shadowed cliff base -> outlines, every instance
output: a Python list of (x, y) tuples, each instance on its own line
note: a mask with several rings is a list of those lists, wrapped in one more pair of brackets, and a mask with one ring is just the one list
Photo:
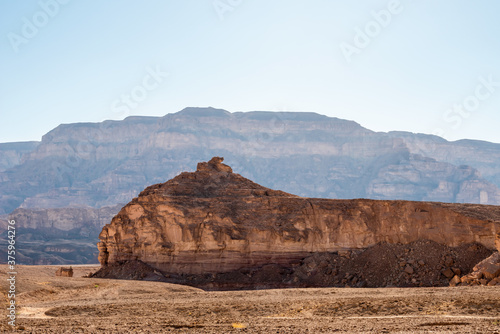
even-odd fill
[(494, 252), (479, 244), (465, 244), (458, 247), (448, 247), (432, 241), (423, 240), (404, 245), (381, 243), (367, 249), (327, 253), (315, 253), (287, 266), (272, 264), (251, 268), (245, 268), (225, 273), (188, 274), (164, 273), (138, 260), (126, 261), (103, 267), (90, 277), (103, 278), (157, 281), (187, 285), (209, 290), (232, 290), (319, 287), (437, 287), (448, 286), (452, 276), (470, 273), (475, 264), (492, 254)]

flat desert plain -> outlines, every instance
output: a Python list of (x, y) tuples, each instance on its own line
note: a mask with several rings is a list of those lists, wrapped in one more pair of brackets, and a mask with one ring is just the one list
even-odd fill
[[(97, 266), (74, 266), (74, 278), (55, 277), (56, 266), (17, 266), (16, 298), (18, 303), (16, 332), (31, 333), (368, 333), (500, 333), (500, 287), (412, 288), (325, 288), (210, 292), (187, 286), (153, 282), (82, 278), (87, 272), (98, 270)], [(0, 330), (5, 333), (14, 332), (7, 322), (7, 280), (2, 278), (2, 318)], [(7, 275), (7, 266), (0, 266), (2, 277)]]

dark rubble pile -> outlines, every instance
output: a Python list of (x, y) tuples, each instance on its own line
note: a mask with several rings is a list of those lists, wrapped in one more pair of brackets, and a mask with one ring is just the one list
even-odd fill
[(500, 252), (495, 252), (489, 257), (485, 259), (476, 265), (471, 273), (460, 277), (458, 275), (454, 277), (450, 282), (450, 286), (465, 285), (484, 285), (491, 286), (500, 285)]
[(457, 247), (448, 247), (432, 241), (425, 240), (406, 244), (391, 244), (381, 243), (364, 250), (351, 250), (329, 253), (315, 253), (287, 267), (274, 264), (269, 264), (254, 268), (246, 268), (226, 273), (207, 273), (199, 275), (189, 274), (178, 274), (161, 272), (140, 261), (130, 261), (101, 268), (93, 277), (158, 281), (194, 286), (208, 290), (227, 290), (307, 287), (429, 287), (448, 286), (453, 279), (472, 272), (475, 264), (491, 255), (492, 251), (479, 244), (468, 244)]

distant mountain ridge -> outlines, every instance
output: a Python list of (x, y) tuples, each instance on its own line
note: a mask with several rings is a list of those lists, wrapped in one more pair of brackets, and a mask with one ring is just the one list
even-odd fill
[(204, 160), (216, 155), (224, 156), (237, 172), (265, 186), (308, 197), (393, 199), (500, 204), (500, 144), (466, 140), (450, 142), (435, 136), (402, 132), (379, 133), (366, 129), (355, 122), (312, 113), (286, 112), (231, 112), (213, 108), (186, 108), (180, 112), (162, 117), (133, 116), (121, 121), (105, 121), (101, 123), (85, 123), (63, 124), (44, 135), (41, 142), (0, 144), (0, 213), (7, 214), (18, 208), (104, 207), (128, 202), (148, 185), (163, 182), (186, 170), (191, 170), (197, 161)]
[[(223, 156), (235, 172), (266, 187), (306, 197), (349, 199), (358, 198), (493, 204), (500, 205), (500, 144), (467, 140), (450, 142), (435, 136), (402, 132), (381, 133), (368, 130), (355, 122), (312, 113), (284, 112), (231, 112), (212, 108), (187, 108), (179, 112), (159, 117), (132, 116), (121, 121), (63, 124), (44, 135), (41, 142), (10, 143), (0, 144), (0, 232), (6, 228), (7, 218), (14, 219), (20, 229), (18, 250), (20, 264), (41, 264), (97, 263), (97, 237), (100, 230), (121, 208), (148, 186), (164, 182), (185, 171), (195, 171), (197, 162), (209, 160), (212, 156)], [(8, 245), (0, 242), (2, 249)]]
[(21, 159), (23, 155), (32, 151), (38, 146), (39, 142), (33, 141), (31, 142), (24, 142), (4, 143), (0, 143), (0, 172), (2, 172), (17, 165), (21, 164)]

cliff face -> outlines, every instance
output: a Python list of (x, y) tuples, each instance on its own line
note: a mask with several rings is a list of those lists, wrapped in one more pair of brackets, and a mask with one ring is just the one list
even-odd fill
[(380, 133), (371, 131), (354, 122), (311, 113), (263, 112), (234, 113), (212, 108), (187, 108), (182, 111), (162, 117), (130, 117), (124, 120), (62, 125), (46, 134), (40, 143), (30, 145), (5, 144), (0, 159), (0, 214), (8, 214), (17, 208), (105, 207), (128, 202), (146, 186), (168, 180), (197, 162), (221, 154), (241, 173), (261, 184), (302, 196), (328, 198), (359, 198), (500, 204), (500, 145), (482, 142), (448, 142), (439, 137), (400, 133)]
[(39, 143), (40, 142), (20, 142), (16, 143), (0, 143), (0, 172), (2, 172), (21, 163), (24, 155), (29, 153), (35, 150)]
[(500, 152), (498, 149), (498, 144), (474, 140), (461, 140), (453, 142), (449, 142), (439, 137), (427, 135), (402, 132), (391, 132), (387, 135), (403, 140), (405, 144), (412, 153), (431, 158), (458, 166), (463, 165), (467, 165), (478, 170), (484, 178), (500, 187), (500, 171), (498, 167), (500, 160)]
[[(50, 230), (56, 235), (57, 231), (64, 232), (98, 229), (100, 230), (119, 210), (119, 206), (114, 207), (106, 207), (98, 209), (86, 208), (64, 208), (42, 209), (17, 209), (8, 216), (11, 220), (16, 220), (16, 226), (24, 230)], [(85, 232), (80, 233), (85, 234)]]
[(419, 240), (430, 240), (446, 246), (457, 246), (468, 243), (477, 242), (494, 249), (495, 235), (500, 229), (500, 207), (492, 206), (399, 201), (355, 200), (335, 200), (301, 197), (263, 187), (235, 173), (217, 157), (206, 163), (200, 163), (195, 173), (183, 173), (167, 182), (148, 187), (122, 209), (102, 231), (99, 237), (99, 260), (104, 267), (128, 260), (140, 260), (165, 272), (188, 274), (228, 272), (242, 268), (261, 266), (268, 263), (287, 265), (313, 253), (331, 252), (369, 247), (381, 242), (406, 244)]
[[(0, 217), (0, 233), (7, 233), (7, 220), (15, 220), (17, 232), (16, 259), (19, 264), (79, 264), (97, 263), (97, 251), (95, 247), (95, 242), (104, 225), (110, 221), (119, 210), (121, 206), (99, 208), (97, 209), (87, 208), (26, 209), (17, 209), (9, 215)], [(5, 238), (0, 243), (0, 249), (6, 252), (8, 244)]]

